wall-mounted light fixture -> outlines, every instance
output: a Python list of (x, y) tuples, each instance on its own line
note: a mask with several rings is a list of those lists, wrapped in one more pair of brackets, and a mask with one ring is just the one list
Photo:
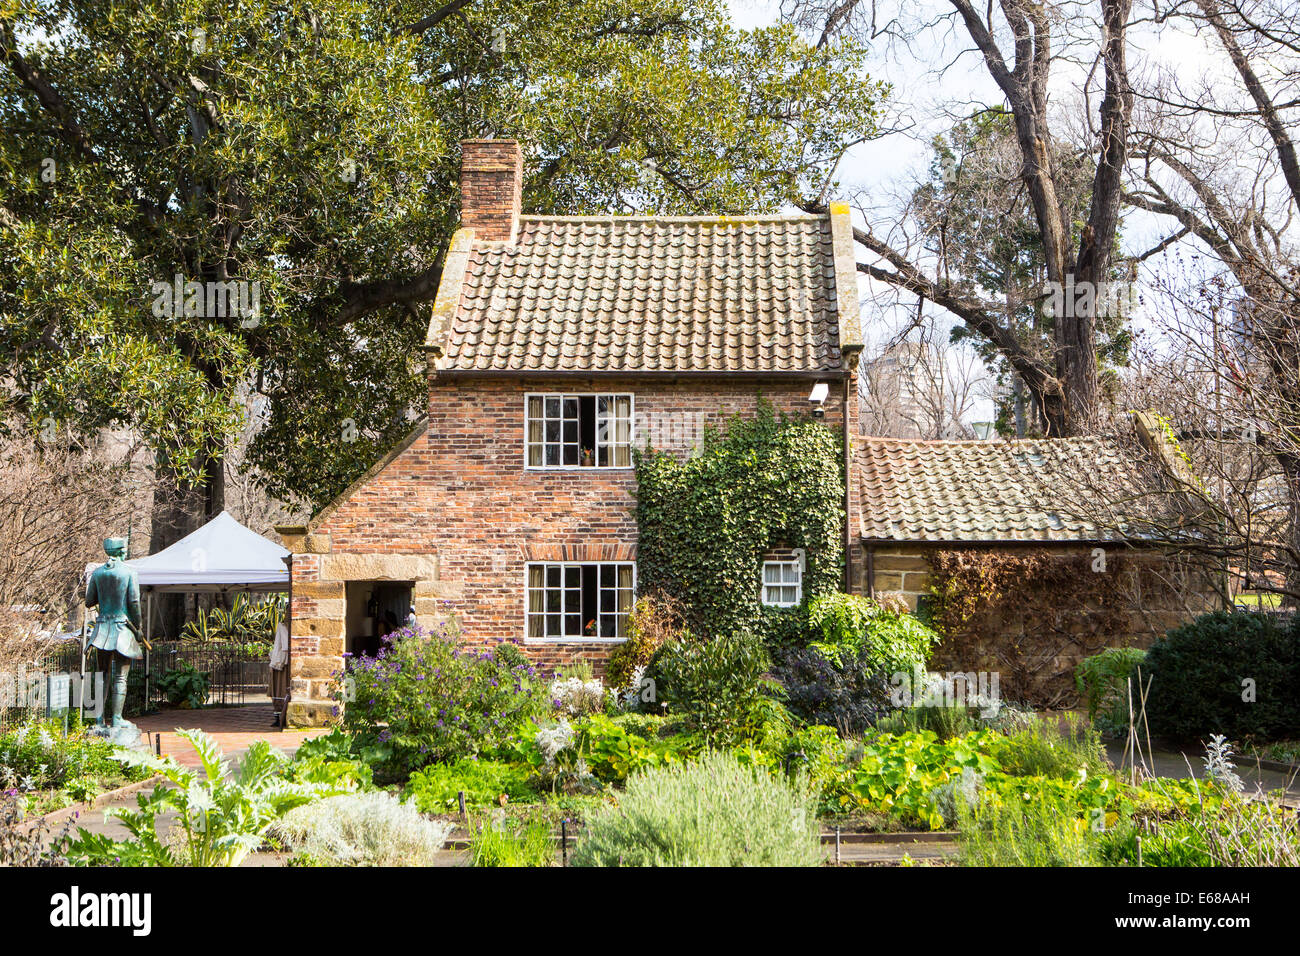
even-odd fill
[(816, 418), (824, 418), (825, 412), (824, 405), (828, 396), (829, 388), (828, 384), (824, 383), (816, 383), (808, 399), (813, 406), (813, 416)]

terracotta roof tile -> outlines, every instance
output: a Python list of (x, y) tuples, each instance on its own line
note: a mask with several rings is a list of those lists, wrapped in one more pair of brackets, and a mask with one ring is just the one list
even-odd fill
[(873, 438), (856, 440), (863, 536), (867, 540), (936, 542), (985, 541), (1092, 541), (1116, 538), (1113, 502), (1101, 502), (1105, 488), (1129, 485), (1136, 476), (1134, 465), (1112, 438), (1090, 438), (971, 441), (909, 441)]
[(447, 330), (444, 368), (469, 371), (828, 371), (842, 369), (830, 216), (794, 216), (762, 218), (523, 217), (516, 245), (475, 245), (471, 251), (460, 299)]

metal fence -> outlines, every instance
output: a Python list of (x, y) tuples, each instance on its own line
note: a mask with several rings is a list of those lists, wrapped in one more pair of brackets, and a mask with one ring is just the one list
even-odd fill
[[(208, 704), (240, 705), (252, 698), (270, 695), (269, 648), (254, 645), (204, 644), (181, 642), (155, 642), (145, 659), (134, 664), (129, 675), (125, 716), (132, 717), (153, 709), (162, 701), (156, 683), (163, 674), (186, 662), (207, 675), (209, 682)], [(14, 674), (0, 674), (0, 723), (8, 725), (49, 711), (44, 699), (34, 702), (36, 688), (44, 695), (50, 678), (81, 674), (81, 649), (79, 641), (66, 641), (47, 646), (39, 659)], [(106, 670), (96, 658), (96, 651), (87, 648), (84, 671), (89, 675)]]
[(270, 675), (268, 647), (214, 643), (200, 644), (181, 642), (156, 642), (146, 656), (150, 704), (157, 697), (156, 686), (159, 677), (185, 662), (209, 676), (209, 704), (236, 705), (245, 703), (250, 696), (264, 696), (269, 694)]

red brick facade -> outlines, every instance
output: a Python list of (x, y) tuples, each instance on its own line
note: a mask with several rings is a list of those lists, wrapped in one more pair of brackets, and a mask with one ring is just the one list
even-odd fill
[[(753, 415), (761, 395), (778, 410), (805, 415), (812, 382), (591, 380), (555, 382), (455, 378), (431, 382), (427, 426), (379, 470), (319, 517), (299, 540), (290, 541), (293, 558), (291, 693), (296, 701), (322, 700), (328, 695), (328, 677), (342, 666), (346, 635), (345, 581), (355, 578), (412, 582), (416, 617), (428, 625), (452, 611), (467, 642), (484, 645), (514, 640), (531, 659), (548, 669), (582, 659), (601, 669), (615, 644), (610, 641), (525, 639), (525, 566), (528, 561), (636, 561), (633, 469), (534, 469), (524, 467), (525, 403), (528, 392), (632, 393), (638, 447), (649, 437), (655, 446), (686, 454), (706, 425), (721, 425), (734, 414)], [(841, 383), (834, 383), (824, 421), (839, 432), (842, 427)]]

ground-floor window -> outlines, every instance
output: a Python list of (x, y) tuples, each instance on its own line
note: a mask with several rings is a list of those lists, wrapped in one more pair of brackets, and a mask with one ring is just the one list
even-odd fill
[(527, 565), (526, 636), (539, 639), (616, 639), (626, 637), (635, 584), (635, 565), (631, 563), (575, 563), (535, 563)]
[(769, 606), (788, 607), (798, 605), (802, 599), (802, 566), (799, 557), (787, 559), (767, 560), (763, 562), (762, 603)]

